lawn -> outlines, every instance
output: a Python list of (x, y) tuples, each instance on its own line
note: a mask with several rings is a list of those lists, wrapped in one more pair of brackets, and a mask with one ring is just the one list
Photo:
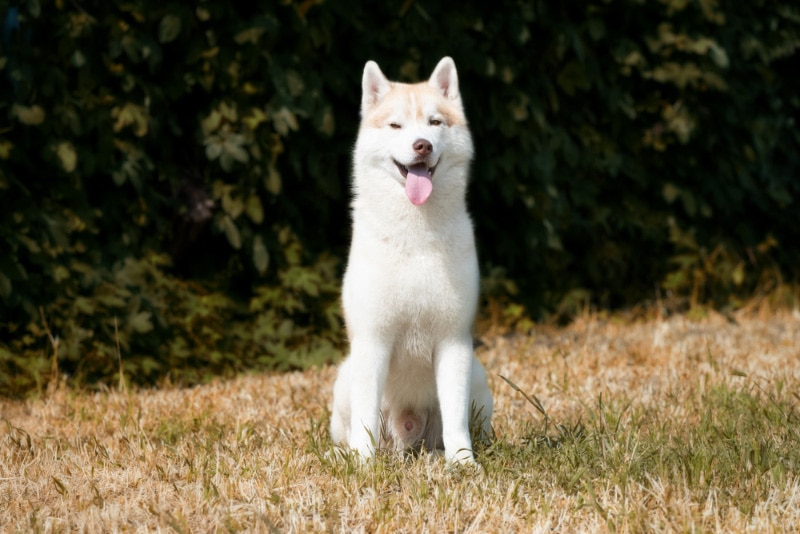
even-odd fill
[(800, 312), (744, 313), (631, 321), (588, 314), (566, 327), (537, 326), (528, 335), (483, 333), (477, 355), (486, 366), (495, 400), (495, 442), (476, 451), (482, 470), (448, 469), (440, 457), (425, 454), (409, 457), (382, 456), (363, 468), (348, 455), (334, 452), (327, 429), (334, 368), (242, 377), (195, 387), (130, 391), (118, 388), (90, 393), (55, 386), (38, 399), (0, 402), (0, 531), (102, 531), (475, 532), (675, 531), (780, 532), (800, 530)]

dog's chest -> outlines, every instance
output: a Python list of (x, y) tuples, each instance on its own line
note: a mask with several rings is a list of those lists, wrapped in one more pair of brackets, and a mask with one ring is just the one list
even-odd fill
[(470, 330), (477, 303), (478, 281), (477, 261), (471, 224), (466, 213), (442, 224), (425, 224), (410, 217), (379, 223), (373, 218), (375, 213), (371, 210), (367, 213), (359, 212), (355, 218), (353, 239), (343, 290), (343, 302), (346, 319), (351, 333), (370, 332), (390, 341), (401, 352), (417, 355), (429, 355), (434, 346), (444, 338), (461, 335)]
[(412, 250), (402, 250), (389, 248), (375, 250), (379, 259), (368, 276), (373, 282), (362, 287), (366, 290), (369, 285), (374, 291), (371, 296), (362, 293), (362, 298), (369, 300), (376, 298), (380, 300), (376, 320), (394, 328), (411, 348), (416, 347), (424, 352), (426, 344), (446, 333), (455, 324), (463, 323), (464, 316), (472, 315), (477, 291), (477, 274), (474, 268), (476, 261), (473, 251), (471, 256), (467, 247), (456, 247), (451, 243), (441, 243), (436, 246), (418, 247)]

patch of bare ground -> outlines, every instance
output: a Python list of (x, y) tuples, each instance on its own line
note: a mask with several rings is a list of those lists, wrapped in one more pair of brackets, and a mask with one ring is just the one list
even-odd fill
[[(56, 531), (288, 531), (407, 532), (680, 531), (787, 532), (800, 530), (800, 416), (800, 313), (786, 312), (728, 318), (713, 314), (697, 321), (678, 316), (662, 321), (633, 322), (587, 316), (564, 328), (538, 326), (530, 335), (490, 336), (477, 354), (486, 367), (495, 399), (495, 443), (477, 450), (482, 471), (447, 469), (441, 458), (425, 455), (410, 458), (382, 457), (365, 468), (347, 454), (335, 454), (326, 431), (334, 367), (298, 373), (247, 376), (193, 388), (83, 393), (61, 388), (36, 401), (0, 401), (0, 528), (3, 532)], [(547, 417), (500, 376), (540, 403)]]

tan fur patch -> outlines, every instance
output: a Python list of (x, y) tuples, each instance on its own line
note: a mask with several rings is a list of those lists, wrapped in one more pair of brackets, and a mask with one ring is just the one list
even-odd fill
[(416, 112), (416, 119), (421, 121), (427, 119), (423, 115), (425, 106), (421, 103), (432, 100), (436, 102), (436, 111), (442, 115), (447, 126), (466, 126), (466, 119), (463, 112), (457, 104), (445, 98), (435, 89), (426, 82), (414, 84), (406, 84), (394, 82), (390, 91), (371, 111), (366, 114), (361, 123), (362, 128), (382, 128), (400, 105)]
[(391, 114), (391, 107), (385, 106), (385, 100), (376, 108), (375, 108), (362, 119), (361, 126), (363, 128), (381, 128), (386, 122)]

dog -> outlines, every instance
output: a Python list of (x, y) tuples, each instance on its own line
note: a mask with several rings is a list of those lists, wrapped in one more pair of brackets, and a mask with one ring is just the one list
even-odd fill
[(493, 403), (484, 368), (474, 356), (472, 332), (479, 292), (479, 271), (472, 224), (466, 208), (466, 190), (473, 145), (463, 108), (455, 63), (447, 56), (440, 61), (427, 82), (408, 84), (389, 81), (374, 61), (366, 62), (362, 80), (361, 122), (353, 161), (352, 240), (342, 288), (342, 301), (350, 351), (337, 372), (331, 416), (331, 437), (336, 444), (349, 446), (363, 458), (373, 458), (377, 450), (442, 449), (449, 464), (475, 464), (470, 431), (470, 417), (480, 419), (480, 436), (490, 437)]

